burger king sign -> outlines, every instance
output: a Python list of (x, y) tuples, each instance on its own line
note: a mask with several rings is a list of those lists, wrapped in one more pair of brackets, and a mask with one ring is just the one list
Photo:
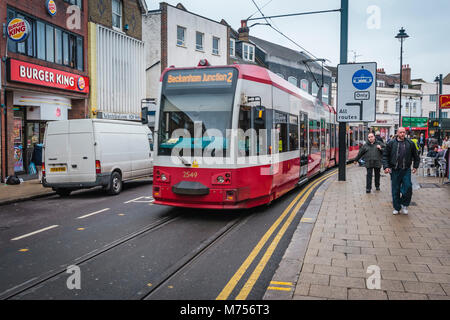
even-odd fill
[(9, 21), (7, 28), (8, 38), (16, 42), (22, 42), (26, 40), (31, 32), (31, 29), (29, 24), (27, 20), (20, 18), (14, 18)]

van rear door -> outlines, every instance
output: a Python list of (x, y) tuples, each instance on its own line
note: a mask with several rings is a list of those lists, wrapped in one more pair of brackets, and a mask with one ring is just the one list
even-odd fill
[(57, 121), (53, 122), (49, 122), (46, 128), (44, 142), (44, 161), (46, 168), (46, 179), (47, 183), (60, 183), (69, 182), (68, 169), (67, 165), (69, 160), (69, 144), (68, 140), (69, 134), (69, 126), (68, 121)]
[(95, 182), (96, 178), (95, 162), (96, 160), (95, 154), (93, 125), (91, 120), (71, 120), (69, 126), (69, 132), (68, 142), (70, 147), (69, 152), (70, 159), (68, 162), (68, 171), (71, 182)]

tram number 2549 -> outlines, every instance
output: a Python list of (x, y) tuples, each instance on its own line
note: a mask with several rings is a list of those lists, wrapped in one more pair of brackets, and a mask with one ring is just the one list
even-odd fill
[(198, 172), (192, 171), (183, 171), (183, 178), (197, 178), (198, 174)]

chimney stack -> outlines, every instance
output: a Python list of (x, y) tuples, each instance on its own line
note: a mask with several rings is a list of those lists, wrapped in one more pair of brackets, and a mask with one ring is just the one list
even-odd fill
[(241, 20), (241, 28), (238, 29), (239, 37), (238, 36), (239, 41), (249, 42), (249, 29), (247, 26), (247, 21), (245, 20)]
[(410, 64), (407, 64), (402, 66), (402, 82), (405, 84), (410, 85), (411, 83), (411, 69), (409, 65)]

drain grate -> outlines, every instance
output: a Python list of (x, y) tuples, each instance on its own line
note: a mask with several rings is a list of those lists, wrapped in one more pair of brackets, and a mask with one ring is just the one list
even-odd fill
[(440, 188), (440, 186), (434, 183), (421, 183), (420, 186), (422, 188)]

